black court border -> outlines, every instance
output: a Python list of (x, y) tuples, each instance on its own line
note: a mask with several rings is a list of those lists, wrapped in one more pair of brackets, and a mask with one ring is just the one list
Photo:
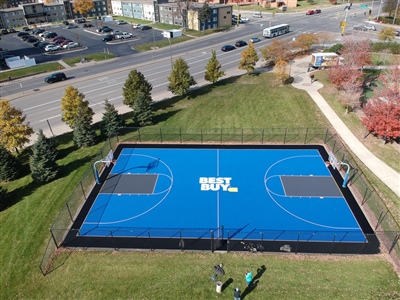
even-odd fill
[[(161, 250), (202, 251), (248, 251), (248, 245), (252, 244), (258, 247), (258, 251), (273, 252), (320, 253), (345, 254), (374, 254), (379, 253), (379, 242), (374, 232), (350, 190), (342, 187), (343, 179), (338, 170), (333, 170), (332, 166), (328, 167), (334, 179), (341, 191), (367, 239), (364, 243), (336, 242), (273, 241), (259, 241), (245, 240), (245, 245), (237, 240), (213, 240), (212, 238), (182, 239), (178, 237), (164, 238), (149, 238), (115, 237), (111, 236), (101, 237), (95, 237), (77, 236), (79, 230), (102, 187), (112, 167), (110, 166), (105, 169), (100, 177), (101, 184), (94, 187), (83, 206), (76, 219), (63, 241), (62, 246), (70, 248), (97, 249), (97, 248), (112, 249)], [(114, 157), (118, 158), (123, 148), (169, 148), (228, 149), (313, 149), (318, 151), (324, 161), (328, 161), (328, 154), (324, 146), (320, 145), (240, 145), (170, 144), (119, 144), (114, 153)], [(351, 177), (348, 182), (351, 184)]]

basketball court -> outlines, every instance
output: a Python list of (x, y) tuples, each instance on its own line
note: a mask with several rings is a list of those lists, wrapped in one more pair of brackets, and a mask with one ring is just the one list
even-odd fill
[[(244, 244), (255, 243), (268, 250), (294, 245), (308, 252), (325, 252), (333, 246), (343, 249), (360, 248), (372, 243), (365, 235), (372, 230), (336, 168), (340, 164), (334, 156), (330, 157), (322, 146), (270, 146), (120, 145), (114, 153), (110, 153), (104, 161), (109, 165), (98, 178), (98, 183), (82, 209), (66, 241), (68, 247), (115, 247), (138, 248), (203, 250), (210, 246), (210, 241), (217, 241), (215, 248), (221, 250), (231, 249), (242, 250)], [(345, 253), (352, 250), (339, 250)]]

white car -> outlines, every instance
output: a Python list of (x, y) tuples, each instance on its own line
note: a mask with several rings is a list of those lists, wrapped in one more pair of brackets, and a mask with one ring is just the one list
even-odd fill
[(49, 34), (49, 31), (46, 31), (39, 34), (40, 37), (44, 37), (44, 34), (45, 36), (48, 32)]
[(364, 28), (368, 30), (376, 31), (377, 30), (375, 26), (373, 25), (365, 25)]
[(139, 26), (143, 26), (140, 24), (133, 24), (133, 28), (135, 29), (141, 27)]
[(132, 38), (135, 36), (132, 33), (124, 32), (123, 33), (115, 36), (117, 40), (118, 39), (123, 39)]
[(75, 47), (79, 47), (79, 44), (76, 42), (69, 42), (68, 44), (64, 45), (63, 46), (64, 49), (75, 48)]
[(45, 47), (45, 51), (48, 52), (57, 51), (61, 49), (61, 46), (57, 45), (48, 45)]
[(240, 21), (244, 22), (248, 22), (249, 20), (250, 19), (246, 17), (242, 17), (241, 16)]
[(127, 22), (123, 20), (118, 20), (117, 23), (118, 25), (122, 25), (127, 24)]
[(119, 30), (114, 30), (113, 33), (115, 35), (121, 35), (125, 33)]

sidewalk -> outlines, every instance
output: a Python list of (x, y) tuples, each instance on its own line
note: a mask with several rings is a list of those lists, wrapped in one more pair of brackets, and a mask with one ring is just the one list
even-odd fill
[(307, 69), (312, 57), (308, 56), (295, 61), (291, 67), (291, 73), (294, 78), (293, 87), (304, 90), (308, 93), (323, 113), (327, 118), (338, 134), (356, 156), (384, 183), (397, 195), (400, 196), (400, 174), (395, 171), (379, 159), (362, 144), (352, 133), (319, 93), (317, 90), (324, 86), (318, 81), (311, 83)]

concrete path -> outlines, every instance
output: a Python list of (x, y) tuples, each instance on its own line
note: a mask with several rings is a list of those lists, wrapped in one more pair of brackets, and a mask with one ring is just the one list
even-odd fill
[(317, 90), (324, 86), (319, 82), (315, 81), (312, 84), (307, 70), (308, 66), (311, 61), (311, 55), (297, 60), (291, 65), (291, 74), (294, 78), (293, 86), (299, 89), (305, 90), (311, 97), (323, 113), (327, 118), (338, 134), (356, 156), (384, 183), (398, 196), (400, 196), (400, 174), (388, 166), (367, 149), (352, 133), (319, 93)]

